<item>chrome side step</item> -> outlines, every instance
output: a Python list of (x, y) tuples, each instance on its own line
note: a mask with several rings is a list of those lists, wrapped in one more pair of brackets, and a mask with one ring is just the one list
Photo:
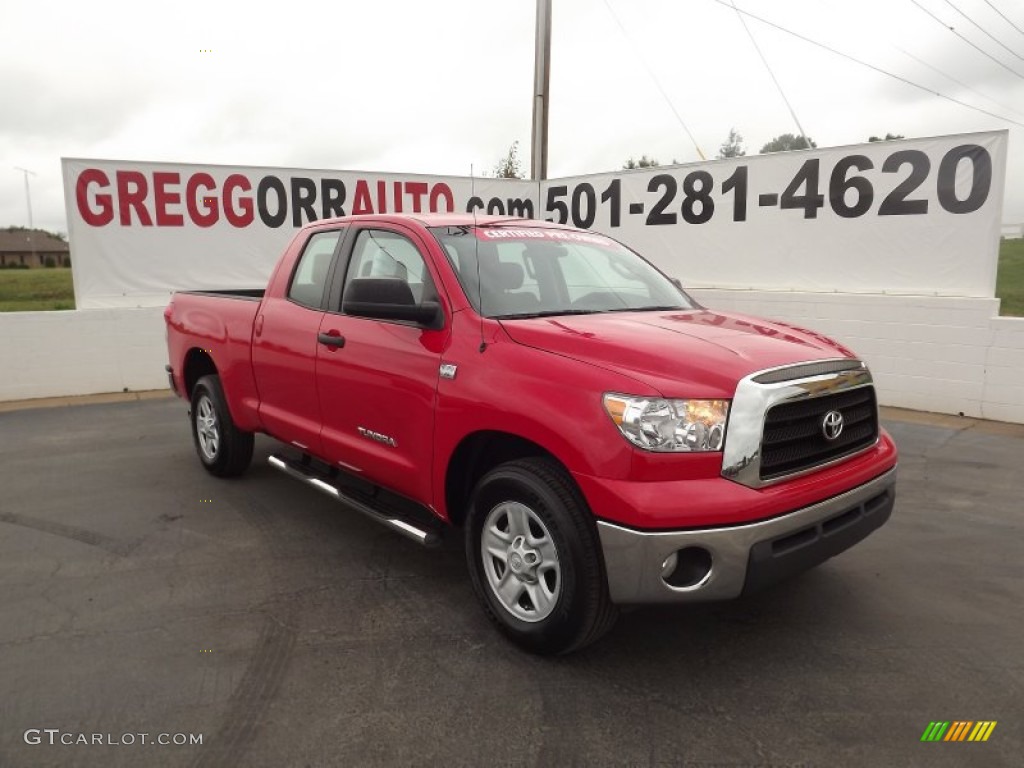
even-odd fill
[(296, 479), (323, 492), (338, 501), (353, 508), (373, 520), (386, 526), (425, 547), (434, 547), (441, 544), (441, 536), (438, 531), (431, 531), (422, 526), (386, 512), (347, 494), (331, 483), (327, 481), (308, 465), (272, 454), (268, 459), (268, 463), (275, 468)]

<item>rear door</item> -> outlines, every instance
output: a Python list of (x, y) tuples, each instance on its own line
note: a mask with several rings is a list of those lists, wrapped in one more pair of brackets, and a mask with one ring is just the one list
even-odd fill
[[(351, 247), (341, 291), (334, 291), (334, 305), (323, 317), (320, 333), (344, 337), (344, 347), (320, 347), (316, 361), (322, 417), (321, 441), (327, 460), (422, 503), (430, 504), (434, 413), (440, 361), (451, 332), (446, 299), (438, 296), (439, 279), (425, 244), (415, 231), (396, 224), (375, 224), (350, 233)], [(398, 278), (408, 283), (413, 302), (440, 301), (446, 317), (443, 329), (428, 329), (409, 322), (373, 319), (346, 315), (343, 310), (344, 291), (355, 279)]]
[(260, 397), (260, 414), (267, 431), (276, 438), (317, 454), (321, 453), (320, 432), (320, 408), (317, 394), (316, 367), (319, 328), (324, 314), (324, 302), (332, 266), (343, 239), (344, 229), (312, 233), (296, 260), (283, 295), (265, 298), (253, 329), (252, 356), (254, 373)]

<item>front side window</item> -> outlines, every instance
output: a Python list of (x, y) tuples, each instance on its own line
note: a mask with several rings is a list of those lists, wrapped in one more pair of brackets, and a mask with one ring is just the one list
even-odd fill
[(354, 245), (343, 290), (343, 297), (360, 294), (360, 281), (395, 281), (386, 288), (396, 303), (420, 304), (427, 301), (437, 301), (437, 294), (433, 280), (422, 255), (412, 241), (403, 235), (389, 231), (368, 229), (360, 232)]
[(621, 311), (688, 310), (698, 306), (664, 275), (638, 255), (615, 241), (594, 233), (538, 227), (460, 227), (432, 227), (433, 233), (443, 248), (474, 308), (487, 317), (508, 318)]
[(342, 231), (330, 231), (315, 234), (309, 238), (293, 274), (287, 295), (289, 299), (303, 306), (316, 309), (321, 307), (332, 259)]

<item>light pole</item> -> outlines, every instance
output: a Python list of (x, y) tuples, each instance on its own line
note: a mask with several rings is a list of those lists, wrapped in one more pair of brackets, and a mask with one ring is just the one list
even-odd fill
[(547, 179), (548, 143), (549, 70), (551, 39), (551, 0), (537, 0), (537, 7), (535, 41), (535, 69), (531, 153), (531, 177), (536, 180), (543, 180)]
[(29, 233), (28, 238), (32, 255), (32, 261), (36, 262), (36, 254), (34, 244), (34, 228), (31, 203), (29, 179), (28, 178), (29, 174), (35, 176), (36, 172), (20, 167), (15, 167), (15, 170), (23, 172), (28, 212), (29, 228)]

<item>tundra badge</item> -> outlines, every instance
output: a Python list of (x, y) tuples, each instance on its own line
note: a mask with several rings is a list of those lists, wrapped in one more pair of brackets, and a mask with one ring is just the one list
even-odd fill
[(396, 441), (391, 437), (365, 428), (360, 426), (356, 428), (361, 435), (367, 438), (384, 444), (394, 448), (397, 447)]

